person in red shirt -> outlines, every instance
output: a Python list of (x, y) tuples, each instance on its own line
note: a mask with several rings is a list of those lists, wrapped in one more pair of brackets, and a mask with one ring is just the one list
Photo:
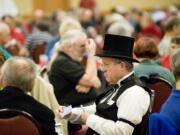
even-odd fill
[(81, 0), (80, 5), (80, 7), (85, 8), (94, 9), (96, 6), (96, 4), (95, 0)]
[(169, 50), (169, 54), (167, 55), (162, 56), (157, 62), (159, 64), (171, 71), (172, 71), (170, 57), (171, 59), (171, 56), (176, 50), (180, 48), (180, 35), (176, 36), (171, 39), (171, 45)]
[(151, 18), (149, 14), (147, 13), (143, 13), (141, 17), (140, 22), (141, 30), (139, 34), (140, 38), (142, 36), (147, 36), (155, 38), (157, 41), (158, 42), (160, 41), (163, 35), (160, 28), (155, 24), (153, 23)]
[(9, 25), (10, 29), (10, 31), (11, 39), (15, 39), (16, 41), (22, 45), (24, 45), (25, 41), (25, 37), (24, 36), (20, 30), (20, 29), (17, 28), (15, 24), (14, 19), (12, 16), (8, 15), (4, 15), (2, 18), (3, 22), (4, 22)]

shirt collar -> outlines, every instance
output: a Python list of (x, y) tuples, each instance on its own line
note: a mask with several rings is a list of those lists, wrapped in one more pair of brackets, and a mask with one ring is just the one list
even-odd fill
[(116, 83), (120, 86), (122, 81), (129, 77), (133, 74), (134, 74), (134, 71), (131, 72), (122, 78)]
[(152, 61), (148, 59), (145, 59), (139, 62), (142, 64), (149, 64), (154, 63)]

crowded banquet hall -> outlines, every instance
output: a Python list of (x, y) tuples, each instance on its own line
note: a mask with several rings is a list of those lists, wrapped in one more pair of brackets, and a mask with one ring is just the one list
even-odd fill
[(20, 0), (0, 0), (0, 135), (180, 135), (180, 99), (180, 0), (138, 0), (134, 1), (128, 0)]

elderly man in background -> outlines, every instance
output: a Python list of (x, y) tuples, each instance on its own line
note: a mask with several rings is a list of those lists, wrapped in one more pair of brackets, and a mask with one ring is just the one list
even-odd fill
[[(98, 88), (101, 86), (101, 82), (97, 76), (97, 70), (95, 58), (95, 44), (93, 40), (91, 39), (88, 40), (85, 34), (85, 33), (80, 30), (70, 30), (64, 34), (61, 38), (60, 45), (55, 49), (57, 49), (54, 55), (50, 64), (49, 79), (52, 84), (54, 88), (55, 95), (59, 103), (59, 104), (66, 105), (71, 105), (74, 107), (80, 106), (82, 104), (88, 104), (94, 102), (95, 98), (97, 97), (97, 93), (95, 89), (93, 88)], [(84, 67), (80, 62), (83, 60), (83, 56), (85, 52), (86, 52), (88, 56), (87, 59), (87, 63), (85, 69)], [(70, 127), (69, 129), (75, 130), (77, 130)]]
[(1, 70), (3, 89), (0, 93), (0, 109), (2, 109), (7, 108), (20, 110), (29, 113), (36, 119), (40, 126), (44, 135), (58, 135), (55, 131), (55, 126), (54, 115), (52, 111), (47, 107), (37, 101), (32, 97), (26, 94), (26, 93), (31, 91), (34, 85), (34, 80), (36, 77), (36, 67), (33, 61), (29, 59), (21, 57), (12, 57), (5, 62)]
[[(85, 33), (80, 30), (69, 30), (62, 38), (60, 44), (58, 47), (58, 51), (54, 54), (54, 57), (52, 58), (49, 75), (49, 79), (52, 84), (54, 87), (55, 94), (59, 103), (62, 104), (68, 104), (74, 106), (78, 106), (84, 103), (87, 103), (94, 100), (96, 96), (96, 92), (95, 91), (90, 89), (91, 87), (98, 88), (99, 88), (101, 84), (97, 76), (97, 70), (95, 60), (95, 43), (91, 40), (87, 40)], [(80, 63), (83, 59), (83, 55), (86, 51), (88, 54), (87, 65), (85, 69), (84, 68)]]

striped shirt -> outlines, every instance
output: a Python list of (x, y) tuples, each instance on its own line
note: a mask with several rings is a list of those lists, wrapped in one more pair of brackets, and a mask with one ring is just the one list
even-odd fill
[(36, 45), (44, 43), (47, 43), (54, 37), (47, 32), (37, 32), (35, 33), (34, 33), (28, 37), (26, 42), (25, 45), (26, 49), (27, 48), (30, 53), (31, 55), (33, 51), (36, 47)]

